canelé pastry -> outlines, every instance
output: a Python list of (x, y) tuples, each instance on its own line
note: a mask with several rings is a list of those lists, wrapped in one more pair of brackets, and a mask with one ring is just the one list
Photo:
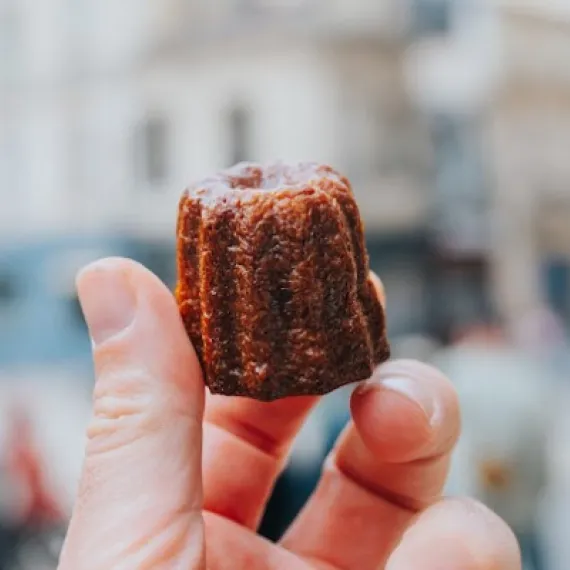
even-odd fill
[(212, 393), (245, 396), (265, 401), (296, 395), (322, 395), (346, 384), (369, 378), (375, 366), (389, 357), (384, 314), (369, 275), (368, 255), (365, 248), (362, 224), (349, 181), (330, 167), (312, 163), (264, 166), (242, 163), (194, 185), (185, 191), (180, 201), (177, 231), (178, 284), (176, 294), (184, 324), (201, 362), (205, 381)]

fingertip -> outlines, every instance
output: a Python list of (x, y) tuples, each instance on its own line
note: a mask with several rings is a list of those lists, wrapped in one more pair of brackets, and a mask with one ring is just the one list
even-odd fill
[(136, 293), (128, 273), (122, 265), (111, 259), (105, 259), (91, 264), (81, 271), (77, 278), (77, 286), (79, 298), (94, 346), (96, 347), (121, 334), (132, 324), (136, 313)]
[(355, 425), (363, 440), (374, 453), (381, 453), (387, 461), (402, 462), (420, 459), (449, 452), (457, 441), (460, 428), (459, 406), (456, 394), (450, 382), (438, 370), (419, 362), (402, 360), (389, 362), (378, 368), (373, 378), (361, 384), (354, 392), (351, 399), (351, 410)]
[(456, 390), (451, 381), (438, 369), (428, 364), (414, 360), (401, 359), (384, 363), (378, 370), (380, 377), (385, 380), (392, 378), (404, 378), (409, 379), (410, 383), (417, 388), (418, 400), (423, 394), (424, 402), (431, 398), (432, 404), (430, 422), (434, 430), (439, 432), (439, 441), (440, 447), (446, 444), (446, 450), (440, 449), (440, 453), (451, 449), (458, 439), (461, 426), (461, 418), (459, 400)]
[(84, 266), (77, 272), (76, 279), (76, 284), (78, 289), (81, 289), (84, 284), (88, 281), (91, 275), (98, 272), (107, 270), (110, 271), (126, 271), (132, 263), (136, 263), (127, 258), (115, 257), (107, 257), (98, 259)]
[(120, 257), (107, 257), (95, 261), (85, 266), (78, 271), (75, 280), (79, 296), (83, 297), (97, 291), (93, 284), (97, 276), (108, 274), (115, 274), (122, 275), (131, 285), (135, 293), (141, 293), (153, 295), (157, 295), (172, 306), (174, 303), (174, 297), (163, 282), (152, 272), (142, 264), (132, 259)]
[(413, 458), (418, 454), (418, 450), (425, 448), (432, 435), (429, 419), (422, 407), (405, 395), (383, 385), (382, 381), (369, 381), (367, 384), (355, 390), (351, 398), (350, 406), (353, 421), (355, 428), (363, 442), (370, 452), (388, 462), (400, 463), (405, 462)]
[(408, 530), (388, 563), (388, 570), (397, 570), (415, 567), (421, 567), (427, 570), (443, 568), (467, 568), (474, 570), (488, 570), (499, 568), (506, 570), (521, 570), (521, 559), (519, 545), (513, 532), (504, 521), (488, 508), (475, 500), (463, 498), (441, 500), (419, 515), (414, 523)]
[[(144, 376), (164, 385), (178, 385), (187, 393), (191, 385), (203, 393), (203, 386), (200, 364), (186, 332), (174, 297), (163, 282), (142, 264), (126, 258), (113, 257), (102, 259), (90, 264), (79, 272), (76, 279), (79, 296), (94, 346), (94, 360), (99, 383), (103, 372), (128, 369), (145, 371)], [(198, 402), (204, 399), (196, 394), (194, 399)]]

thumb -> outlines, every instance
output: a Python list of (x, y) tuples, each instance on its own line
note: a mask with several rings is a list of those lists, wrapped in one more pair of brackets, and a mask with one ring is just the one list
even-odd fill
[(76, 503), (58, 570), (182, 568), (195, 570), (204, 568), (204, 534), (202, 516), (201, 454), (204, 389), (197, 359), (183, 327), (173, 296), (155, 276), (136, 263), (121, 259), (106, 259), (88, 266), (78, 276), (78, 292), (92, 339), (96, 377), (92, 418), (88, 431), (86, 454)]

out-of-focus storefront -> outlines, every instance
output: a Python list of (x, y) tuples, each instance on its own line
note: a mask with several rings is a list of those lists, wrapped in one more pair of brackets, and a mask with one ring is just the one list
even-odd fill
[(0, 369), (8, 370), (13, 369), (67, 364), (80, 366), (90, 378), (91, 357), (89, 341), (75, 289), (75, 277), (78, 270), (85, 264), (107, 256), (126, 256), (141, 262), (150, 268), (172, 289), (175, 279), (174, 242), (129, 238), (118, 236), (72, 236), (30, 241), (13, 246), (7, 245), (0, 249)]

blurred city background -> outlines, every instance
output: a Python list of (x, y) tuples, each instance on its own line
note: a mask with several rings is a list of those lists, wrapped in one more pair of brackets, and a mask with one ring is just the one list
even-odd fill
[[(328, 161), (352, 180), (365, 223), (372, 268), (381, 276), (387, 289), (389, 328), (395, 355), (437, 362), (456, 382), (464, 408), (464, 433), (454, 461), (448, 493), (471, 494), (485, 501), (512, 525), (520, 539), (527, 570), (569, 570), (570, 550), (566, 529), (570, 521), (570, 221), (570, 2), (566, 0), (85, 0), (0, 0), (0, 481), (0, 570), (54, 569), (79, 470), (92, 381), (89, 342), (74, 289), (74, 273), (86, 262), (112, 254), (139, 259), (172, 287), (174, 280), (174, 225), (179, 194), (191, 180), (242, 160)], [(300, 434), (289, 467), (277, 487), (261, 531), (275, 539), (313, 487), (321, 461), (347, 417), (347, 389), (326, 397)]]

